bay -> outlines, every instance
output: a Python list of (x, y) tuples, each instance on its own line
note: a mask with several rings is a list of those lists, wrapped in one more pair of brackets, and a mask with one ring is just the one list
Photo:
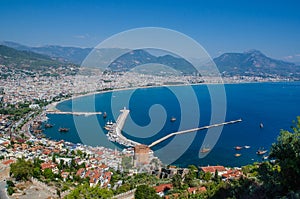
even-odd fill
[[(144, 144), (149, 144), (156, 140), (181, 128), (186, 129), (209, 125), (211, 117), (211, 98), (207, 85), (194, 85), (192, 86), (179, 86), (170, 88), (166, 87), (148, 88), (108, 92), (94, 95), (84, 96), (73, 100), (68, 100), (58, 104), (57, 109), (64, 111), (80, 111), (84, 112), (95, 111), (107, 112), (107, 118), (103, 119), (102, 115), (82, 116), (48, 114), (50, 124), (54, 124), (53, 128), (45, 129), (45, 136), (55, 140), (63, 140), (95, 146), (102, 146), (122, 149), (122, 147), (109, 141), (106, 136), (106, 132), (103, 127), (107, 121), (115, 121), (119, 114), (119, 110), (125, 106), (131, 111), (124, 127), (124, 136)], [(192, 136), (192, 142), (188, 143), (188, 147), (172, 164), (184, 167), (191, 164), (198, 165), (211, 165), (240, 166), (257, 161), (262, 161), (261, 156), (256, 155), (256, 151), (262, 147), (268, 150), (279, 134), (281, 128), (289, 130), (293, 122), (300, 113), (300, 82), (281, 82), (277, 83), (258, 83), (236, 84), (225, 84), (226, 98), (226, 121), (242, 118), (243, 122), (224, 126), (219, 140), (206, 157), (200, 159), (198, 154), (202, 143), (208, 131), (201, 131), (182, 136), (182, 144)], [(171, 144), (173, 137), (153, 147), (154, 153), (164, 162), (168, 162), (167, 157), (179, 146), (173, 145), (168, 152), (161, 153), (161, 149)], [(57, 132), (60, 127), (70, 128), (70, 132), (64, 133)], [(238, 151), (234, 150), (234, 146), (244, 146), (246, 145), (252, 146), (248, 149), (244, 148)], [(193, 89), (196, 99), (187, 92), (188, 87)], [(170, 121), (170, 117), (176, 117), (175, 123)], [(234, 153), (241, 153), (240, 157), (235, 157)], [(185, 97), (180, 101), (179, 94)], [(264, 127), (260, 129), (260, 123), (263, 123)], [(199, 109), (199, 116), (196, 114)]]

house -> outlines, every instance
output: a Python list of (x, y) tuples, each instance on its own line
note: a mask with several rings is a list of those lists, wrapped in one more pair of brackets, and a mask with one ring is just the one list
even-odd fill
[(69, 172), (62, 172), (61, 175), (62, 179), (63, 177), (64, 182), (65, 182), (69, 175)]
[(192, 187), (187, 189), (187, 190), (189, 194), (194, 194), (203, 192), (207, 191), (206, 187), (202, 186), (203, 187)]
[(163, 197), (166, 193), (168, 191), (172, 189), (173, 187), (173, 185), (171, 184), (163, 184), (159, 185), (154, 187), (154, 188), (157, 194), (161, 197)]
[(2, 162), (2, 164), (6, 166), (7, 166), (15, 162), (15, 160), (9, 159)]
[(209, 172), (212, 174), (213, 174), (217, 171), (219, 176), (221, 176), (228, 171), (226, 169), (224, 166), (208, 166), (206, 167), (200, 167), (200, 170), (206, 173)]
[(48, 168), (52, 170), (53, 173), (57, 173), (58, 171), (57, 165), (55, 163), (51, 162), (44, 162), (46, 163), (41, 163), (41, 167), (42, 171), (43, 171)]
[(231, 180), (240, 178), (243, 174), (243, 172), (239, 169), (230, 169), (228, 170), (227, 171), (227, 172), (223, 174), (222, 175), (223, 180)]

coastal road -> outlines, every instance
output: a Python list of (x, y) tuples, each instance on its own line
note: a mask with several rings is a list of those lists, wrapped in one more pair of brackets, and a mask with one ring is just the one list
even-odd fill
[(9, 199), (9, 198), (6, 192), (6, 181), (1, 180), (0, 183), (0, 199)]

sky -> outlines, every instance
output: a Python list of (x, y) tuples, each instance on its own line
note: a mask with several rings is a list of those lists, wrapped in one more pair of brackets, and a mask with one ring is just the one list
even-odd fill
[(94, 47), (102, 41), (113, 35), (133, 28), (150, 27), (159, 27), (173, 29), (189, 36), (202, 45), (213, 58), (225, 52), (241, 52), (251, 49), (256, 49), (273, 58), (300, 63), (300, 0), (236, 0), (154, 0), (150, 1), (142, 0), (58, 0), (0, 0), (0, 41), (12, 41), (31, 46), (55, 45), (87, 47)]

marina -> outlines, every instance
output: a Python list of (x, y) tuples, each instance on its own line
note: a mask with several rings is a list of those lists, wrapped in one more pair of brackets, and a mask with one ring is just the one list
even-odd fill
[(113, 142), (116, 142), (124, 146), (128, 147), (132, 147), (138, 145), (140, 145), (140, 143), (136, 142), (126, 138), (126, 137), (122, 135), (122, 130), (124, 126), (126, 119), (129, 113), (129, 110), (124, 107), (124, 109), (120, 110), (121, 113), (117, 119), (116, 123), (111, 124), (111, 127), (107, 135), (109, 140)]

